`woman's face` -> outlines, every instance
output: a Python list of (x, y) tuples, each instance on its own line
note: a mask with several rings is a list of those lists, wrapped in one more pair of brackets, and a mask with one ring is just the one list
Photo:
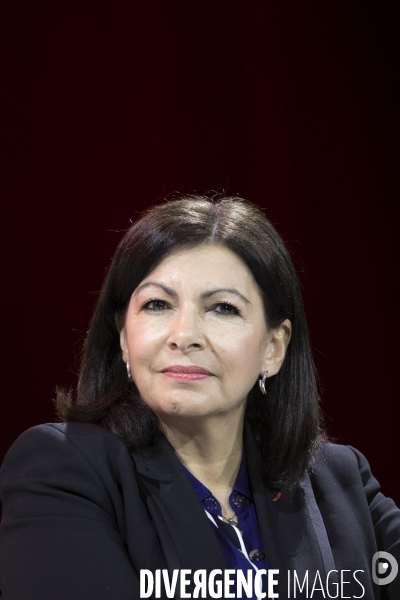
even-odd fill
[(167, 258), (139, 285), (132, 295), (121, 335), (121, 345), (124, 361), (130, 364), (133, 378), (142, 398), (161, 419), (172, 416), (193, 418), (227, 414), (244, 410), (247, 394), (267, 368), (271, 376), (279, 370), (290, 335), (290, 322), (273, 332), (267, 330), (261, 293), (252, 273), (237, 255), (225, 247), (205, 244), (192, 249), (178, 251)]

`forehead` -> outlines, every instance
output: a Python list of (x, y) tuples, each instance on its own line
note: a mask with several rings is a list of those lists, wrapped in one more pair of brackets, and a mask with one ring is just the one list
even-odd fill
[(167, 257), (142, 281), (140, 285), (149, 281), (168, 280), (169, 285), (178, 285), (202, 288), (217, 285), (229, 287), (239, 287), (260, 295), (259, 287), (250, 270), (242, 259), (227, 247), (208, 243), (197, 246), (193, 248), (177, 250)]

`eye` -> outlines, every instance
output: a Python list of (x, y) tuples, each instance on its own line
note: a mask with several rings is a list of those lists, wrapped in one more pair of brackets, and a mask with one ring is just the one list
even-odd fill
[(167, 309), (169, 307), (168, 303), (162, 300), (156, 299), (155, 299), (147, 301), (142, 307), (142, 310), (157, 312)]
[(214, 305), (213, 309), (216, 313), (224, 315), (239, 315), (240, 313), (239, 309), (234, 305), (230, 303), (224, 302), (222, 302), (215, 305)]

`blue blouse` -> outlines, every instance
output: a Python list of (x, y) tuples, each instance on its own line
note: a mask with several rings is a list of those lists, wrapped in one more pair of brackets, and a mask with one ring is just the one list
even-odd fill
[[(229, 498), (232, 513), (224, 516), (230, 518), (234, 512), (238, 523), (230, 524), (222, 518), (221, 506), (210, 490), (199, 481), (187, 468), (183, 467), (208, 517), (213, 524), (220, 544), (229, 568), (236, 571), (241, 570), (246, 578), (249, 570), (253, 571), (253, 581), (257, 571), (261, 569), (268, 570), (268, 565), (263, 546), (261, 535), (249, 482), (245, 455), (244, 450), (238, 475)], [(244, 586), (242, 598), (257, 600), (257, 595), (253, 584), (253, 596), (246, 596)], [(230, 579), (235, 582), (230, 589), (230, 593), (236, 593), (236, 573)], [(267, 588), (266, 576), (262, 576), (262, 591), (266, 592)]]

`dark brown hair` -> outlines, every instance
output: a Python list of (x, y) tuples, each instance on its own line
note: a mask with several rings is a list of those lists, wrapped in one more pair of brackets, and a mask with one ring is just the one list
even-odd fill
[(257, 382), (248, 395), (246, 416), (264, 452), (266, 481), (272, 488), (283, 489), (298, 481), (307, 469), (313, 452), (324, 439), (315, 372), (299, 282), (287, 249), (273, 226), (256, 206), (238, 197), (213, 199), (196, 196), (167, 202), (150, 209), (128, 230), (119, 245), (103, 285), (84, 347), (76, 399), (62, 391), (57, 394), (56, 406), (59, 417), (65, 421), (84, 421), (98, 424), (119, 436), (130, 449), (152, 443), (160, 433), (156, 416), (140, 397), (137, 388), (128, 381), (125, 364), (122, 359), (119, 336), (132, 293), (140, 283), (167, 256), (178, 249), (194, 247), (205, 242), (225, 246), (241, 258), (251, 271), (263, 294), (267, 326), (272, 330), (288, 318), (292, 323), (292, 336), (283, 365), (277, 375), (266, 380), (267, 397), (262, 395)]

